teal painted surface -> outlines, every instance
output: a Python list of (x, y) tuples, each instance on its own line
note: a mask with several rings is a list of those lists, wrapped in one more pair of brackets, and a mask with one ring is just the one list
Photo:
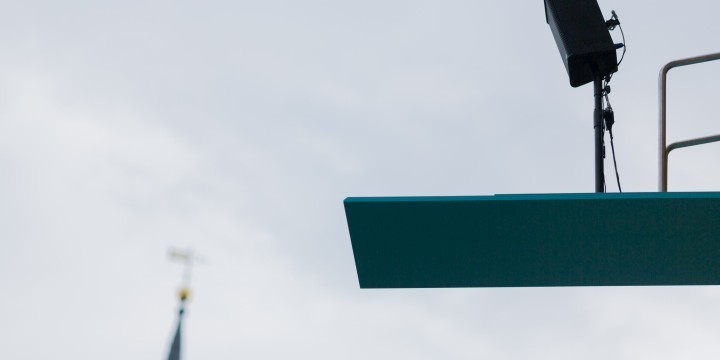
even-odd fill
[(720, 285), (720, 192), (706, 193), (545, 194), (447, 197), (430, 197), (348, 198), (344, 202), (360, 286), (366, 288), (491, 287), (683, 285)]

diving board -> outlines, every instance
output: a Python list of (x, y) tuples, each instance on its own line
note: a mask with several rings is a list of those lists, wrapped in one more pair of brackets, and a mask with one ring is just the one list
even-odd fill
[(344, 203), (359, 282), (362, 288), (521, 287), (574, 286), (715, 285), (720, 284), (720, 192), (695, 193), (549, 194), (441, 197), (348, 197)]

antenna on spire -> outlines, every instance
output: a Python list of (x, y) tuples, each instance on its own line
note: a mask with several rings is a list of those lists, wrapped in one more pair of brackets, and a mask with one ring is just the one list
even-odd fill
[(190, 286), (192, 271), (194, 264), (203, 262), (203, 259), (196, 255), (193, 249), (190, 247), (186, 249), (170, 248), (168, 252), (168, 256), (170, 260), (184, 263), (183, 264), (183, 273), (181, 287), (178, 294), (181, 301), (185, 301), (190, 295)]

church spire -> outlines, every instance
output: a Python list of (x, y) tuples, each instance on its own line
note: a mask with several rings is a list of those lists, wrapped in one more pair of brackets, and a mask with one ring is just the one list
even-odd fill
[(193, 263), (198, 260), (191, 249), (183, 250), (171, 249), (169, 253), (170, 258), (174, 260), (179, 260), (184, 263), (184, 267), (182, 285), (178, 293), (178, 297), (180, 302), (178, 316), (177, 326), (170, 349), (168, 357), (168, 360), (181, 360), (181, 337), (183, 317), (185, 312), (186, 303), (190, 295), (190, 277)]
[(177, 327), (170, 349), (169, 355), (168, 356), (168, 360), (181, 360), (181, 337), (182, 321), (183, 319), (185, 302), (182, 301), (179, 309)]

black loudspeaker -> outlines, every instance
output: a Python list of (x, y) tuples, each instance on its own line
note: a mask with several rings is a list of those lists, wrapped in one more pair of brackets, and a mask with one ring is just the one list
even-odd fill
[(596, 0), (544, 0), (545, 6), (546, 19), (551, 29), (565, 66), (568, 73), (571, 86), (578, 87), (594, 80), (595, 76), (603, 76), (611, 74), (617, 71), (617, 60), (616, 49), (604, 20), (602, 13)]

